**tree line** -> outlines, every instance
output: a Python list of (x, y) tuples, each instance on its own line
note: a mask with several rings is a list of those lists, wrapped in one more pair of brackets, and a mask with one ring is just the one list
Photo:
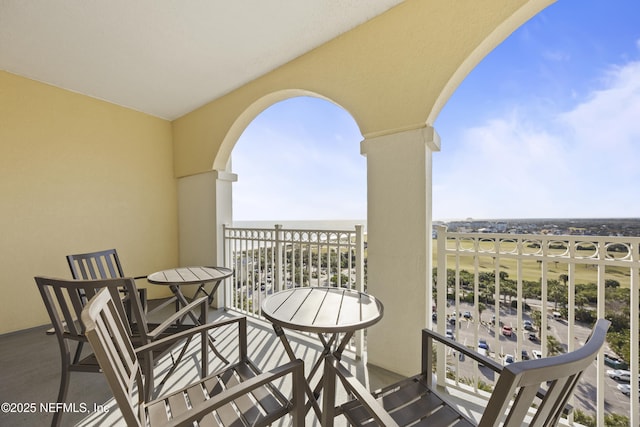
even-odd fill
[[(630, 356), (630, 294), (629, 289), (621, 287), (619, 282), (609, 278), (605, 283), (605, 317), (612, 322), (607, 337), (608, 342), (612, 350), (619, 356), (628, 361)], [(510, 278), (508, 272), (500, 271), (498, 282), (494, 271), (478, 272), (478, 300), (484, 310), (485, 305), (495, 305), (495, 294), (496, 281), (499, 286), (499, 297), (502, 303), (516, 308), (517, 288), (517, 281)], [(598, 287), (596, 283), (576, 283), (574, 287), (575, 304), (574, 319), (591, 327), (597, 319), (596, 305), (598, 300)], [(558, 311), (563, 318), (568, 318), (568, 300), (569, 292), (568, 287), (569, 277), (565, 274), (560, 274), (557, 279), (551, 278), (547, 280), (547, 299), (554, 304), (554, 311)], [(459, 270), (460, 300), (471, 304), (475, 303), (474, 274), (466, 270)], [(535, 281), (527, 280), (522, 280), (522, 290), (523, 306), (526, 310), (530, 310), (526, 299), (542, 300), (542, 280)], [(455, 299), (456, 273), (455, 269), (447, 269), (447, 299), (451, 300)], [(542, 323), (533, 311), (532, 316), (532, 321), (539, 328)], [(434, 288), (437, 269), (433, 268)]]

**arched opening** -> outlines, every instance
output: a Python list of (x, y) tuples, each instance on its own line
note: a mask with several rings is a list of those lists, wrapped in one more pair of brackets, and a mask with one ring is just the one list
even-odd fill
[(359, 145), (362, 137), (355, 121), (347, 111), (325, 99), (309, 96), (298, 96), (276, 102), (261, 112), (247, 125), (233, 148), (231, 169), (239, 178), (233, 186), (233, 221), (268, 221), (279, 223), (286, 221), (323, 221), (352, 220), (362, 223), (366, 218), (366, 159), (360, 154)]

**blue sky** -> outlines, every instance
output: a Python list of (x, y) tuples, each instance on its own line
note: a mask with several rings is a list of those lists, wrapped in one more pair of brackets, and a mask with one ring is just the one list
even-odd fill
[[(514, 33), (483, 60), (468, 76), (444, 107), (434, 126), (442, 138), (442, 150), (433, 156), (433, 218), (640, 217), (640, 25), (640, 3), (636, 0), (559, 0)], [(235, 220), (366, 219), (366, 160), (360, 153), (361, 134), (349, 113), (332, 104), (315, 98), (294, 98), (274, 105), (257, 117), (244, 132), (233, 151), (233, 171), (240, 176), (233, 189)]]

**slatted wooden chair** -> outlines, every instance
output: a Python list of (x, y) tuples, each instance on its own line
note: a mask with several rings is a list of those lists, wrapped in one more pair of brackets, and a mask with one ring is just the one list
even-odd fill
[[(109, 249), (93, 252), (68, 255), (66, 257), (73, 278), (86, 280), (97, 279), (120, 278), (125, 277), (123, 269), (116, 249)], [(147, 290), (143, 288), (138, 288), (138, 292), (143, 311), (149, 315), (160, 312), (175, 300), (175, 311), (184, 313), (188, 312), (181, 309), (181, 305), (177, 298), (169, 299), (150, 310), (148, 308)], [(128, 297), (126, 289), (123, 289), (125, 309), (128, 318), (135, 335), (138, 327), (131, 313), (132, 300)], [(187, 316), (182, 316), (177, 323), (163, 332), (167, 334), (183, 330), (191, 327), (191, 325), (181, 325), (182, 320)], [(208, 298), (208, 304), (211, 304), (213, 295), (209, 295), (204, 289), (203, 283), (193, 296), (192, 301), (202, 301), (197, 298), (199, 293), (203, 292)], [(226, 363), (228, 362), (219, 352), (213, 343), (214, 339), (209, 339), (210, 348), (219, 359)], [(146, 330), (154, 330), (161, 324), (147, 322)], [(148, 276), (135, 276), (134, 280), (143, 279)], [(77, 346), (77, 352), (82, 351), (82, 343)], [(182, 357), (183, 353), (181, 353), (178, 360)]]
[[(120, 278), (100, 280), (71, 280), (37, 277), (35, 279), (51, 321), (60, 348), (61, 358), (61, 377), (57, 403), (65, 403), (71, 372), (89, 372), (98, 373), (102, 371), (92, 352), (82, 351), (82, 345), (87, 342), (84, 329), (79, 320), (82, 310), (90, 297), (105, 288), (113, 297), (122, 316), (126, 318), (122, 295), (123, 288), (130, 295), (137, 296), (138, 294), (133, 278)], [(198, 311), (202, 323), (206, 323), (208, 305), (206, 297), (200, 298), (169, 317), (162, 323), (149, 328), (139, 297), (130, 298), (131, 304), (132, 322), (126, 322), (126, 331), (136, 346), (141, 346), (192, 327), (193, 325), (182, 324), (179, 330), (174, 325), (176, 320), (184, 317), (187, 312)], [(177, 341), (170, 346), (156, 347), (154, 352), (145, 356), (143, 368), (145, 373), (151, 372), (155, 361), (172, 350)], [(161, 384), (173, 373), (186, 350), (189, 343), (187, 338), (183, 343), (182, 349), (172, 368), (168, 371)], [(203, 376), (207, 375), (208, 351), (206, 345), (201, 347), (201, 368)], [(146, 383), (146, 392), (150, 397), (154, 389), (153, 375)], [(62, 412), (56, 412), (51, 425), (56, 426), (60, 424)], [(75, 343), (76, 350), (72, 358), (71, 348)], [(140, 325), (134, 331), (130, 324)]]
[[(380, 426), (391, 427), (411, 425), (438, 426), (476, 426), (475, 422), (448, 404), (447, 399), (434, 390), (431, 370), (434, 339), (501, 374), (477, 426), (483, 427), (496, 426), (512, 427), (529, 426), (555, 426), (568, 407), (567, 403), (584, 370), (594, 361), (605, 340), (610, 321), (601, 318), (596, 324), (588, 340), (583, 347), (563, 355), (535, 360), (521, 361), (503, 367), (495, 362), (450, 339), (426, 329), (422, 331), (423, 349), (423, 360), (422, 373), (371, 394), (336, 360), (329, 355), (325, 375), (337, 375), (345, 387), (357, 398), (341, 406), (338, 412), (343, 414), (353, 426)], [(331, 418), (333, 408), (325, 408)]]
[[(106, 289), (97, 294), (83, 310), (82, 319), (88, 339), (103, 370), (127, 425), (134, 426), (194, 425), (205, 426), (266, 426), (290, 413), (293, 426), (304, 426), (304, 366), (302, 360), (296, 360), (262, 374), (247, 356), (247, 326), (245, 317), (240, 317), (221, 322), (221, 324), (238, 324), (238, 338), (239, 361), (216, 373), (181, 390), (151, 401), (147, 400), (141, 391), (144, 387), (142, 374), (140, 369), (139, 356), (159, 346), (211, 329), (212, 325), (203, 325), (134, 350), (126, 332), (126, 326), (122, 319), (122, 314), (110, 293)], [(285, 377), (291, 378), (291, 397), (285, 396), (271, 383)]]
[[(105, 250), (87, 253), (66, 255), (66, 258), (71, 271), (72, 277), (77, 280), (90, 280), (116, 278), (121, 278), (126, 277), (116, 249)], [(146, 312), (147, 306), (147, 294), (145, 288), (139, 288), (138, 292), (143, 307)], [(130, 314), (130, 308), (127, 300), (125, 303), (128, 309), (127, 313)], [(136, 276), (134, 280), (146, 278), (146, 276)]]

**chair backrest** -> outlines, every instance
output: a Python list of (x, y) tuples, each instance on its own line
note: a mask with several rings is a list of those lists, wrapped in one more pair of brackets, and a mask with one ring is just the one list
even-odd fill
[(123, 270), (117, 253), (115, 249), (106, 250), (81, 254), (69, 255), (66, 257), (74, 279), (79, 280), (119, 278), (124, 277)]
[[(538, 408), (528, 426), (556, 426), (568, 401), (584, 370), (595, 360), (598, 353), (605, 341), (606, 335), (610, 322), (605, 319), (599, 319), (585, 345), (577, 350), (558, 356), (514, 363), (504, 367), (479, 424), (480, 427), (503, 425), (509, 427), (521, 426), (541, 387), (546, 385), (546, 391), (540, 402), (536, 402)], [(515, 394), (515, 398), (503, 424), (502, 418)]]
[[(117, 310), (125, 317), (125, 310), (120, 295), (120, 289), (124, 288), (133, 295), (135, 295), (135, 282), (129, 278), (123, 278), (99, 280), (69, 280), (44, 277), (34, 277), (61, 346), (66, 347), (65, 340), (85, 341), (85, 331), (80, 321), (80, 316), (87, 301), (101, 290), (104, 289), (113, 296)], [(144, 323), (139, 304), (134, 305), (133, 316), (137, 322)], [(132, 334), (127, 324), (127, 333)]]
[(84, 325), (87, 338), (103, 371), (125, 420), (127, 426), (146, 426), (145, 406), (143, 380), (141, 368), (127, 331), (127, 325), (123, 320), (123, 315), (112, 292), (108, 289), (104, 289), (91, 299), (82, 312), (81, 320)]
[[(121, 278), (125, 277), (116, 249), (105, 250), (87, 253), (67, 255), (66, 258), (71, 271), (72, 277), (77, 280), (88, 280), (116, 278)], [(147, 302), (146, 290), (143, 288), (138, 289), (143, 310), (146, 312)], [(134, 321), (129, 314), (131, 310), (127, 307), (130, 322)], [(127, 290), (123, 289), (124, 294), (127, 295)], [(135, 280), (143, 277), (134, 277)]]

